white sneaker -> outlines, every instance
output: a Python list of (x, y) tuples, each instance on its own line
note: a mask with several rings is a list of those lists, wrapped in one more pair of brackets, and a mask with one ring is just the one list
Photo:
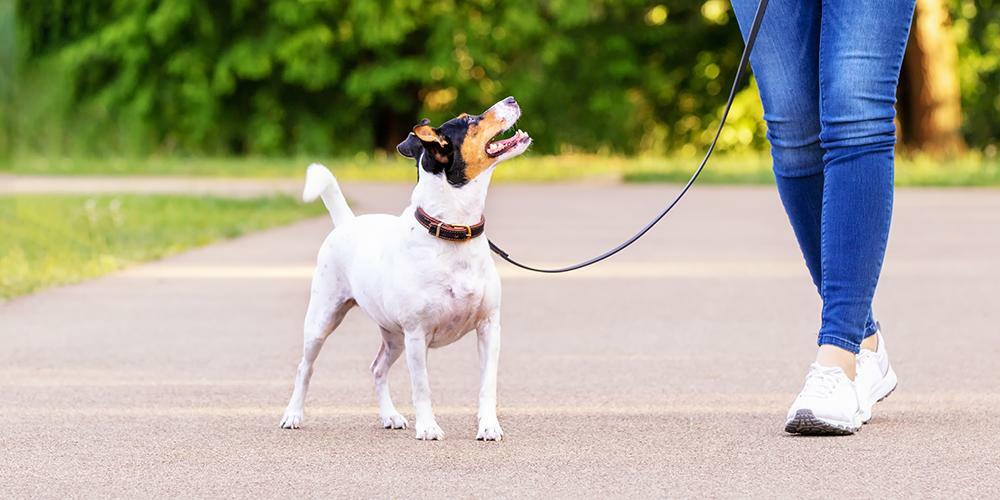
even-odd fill
[(855, 382), (862, 401), (862, 417), (863, 423), (868, 423), (872, 417), (872, 408), (874, 404), (886, 398), (895, 388), (897, 384), (897, 377), (890, 363), (881, 331), (877, 331), (877, 351), (862, 349), (857, 358), (857, 373)]
[(828, 367), (813, 363), (807, 376), (804, 387), (790, 408), (787, 417), (785, 431), (790, 433), (812, 435), (849, 435), (859, 430), (862, 424), (861, 403), (854, 382), (849, 379), (840, 367)]

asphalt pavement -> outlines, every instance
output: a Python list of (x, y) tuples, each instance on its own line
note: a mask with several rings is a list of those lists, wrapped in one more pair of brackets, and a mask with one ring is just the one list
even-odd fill
[[(815, 349), (819, 304), (773, 188), (697, 186), (665, 222), (634, 247), (592, 270), (561, 276), (532, 275), (501, 263), (504, 291), (499, 413), (506, 439), (497, 443), (474, 441), (478, 370), (474, 334), (429, 356), (434, 404), (446, 438), (439, 442), (416, 442), (412, 430), (383, 430), (378, 424), (369, 364), (379, 345), (378, 330), (357, 308), (323, 348), (310, 391), (302, 430), (278, 428), (301, 350), (301, 327), (315, 254), (330, 225), (324, 217), (228, 241), (77, 285), (47, 290), (0, 306), (0, 498), (293, 497), (463, 498), (694, 497), (989, 497), (1000, 487), (1000, 190), (901, 189), (876, 309), (901, 384), (860, 433), (845, 438), (794, 437), (782, 432), (785, 411), (801, 385)], [(676, 186), (568, 185), (495, 185), (487, 212), (487, 233), (517, 257), (536, 264), (568, 263), (604, 250), (637, 229), (676, 190)], [(409, 185), (344, 183), (357, 212), (399, 212), (408, 201)], [(412, 421), (408, 376), (402, 359), (390, 376), (395, 404)]]

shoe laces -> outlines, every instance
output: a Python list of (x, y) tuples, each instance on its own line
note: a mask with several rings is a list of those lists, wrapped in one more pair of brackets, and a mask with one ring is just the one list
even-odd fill
[(844, 375), (842, 369), (835, 367), (826, 367), (813, 363), (807, 376), (801, 396), (823, 398), (829, 397), (834, 391)]

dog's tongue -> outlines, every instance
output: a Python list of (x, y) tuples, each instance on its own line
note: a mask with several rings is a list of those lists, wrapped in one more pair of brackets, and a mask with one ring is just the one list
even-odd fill
[(500, 140), (490, 143), (488, 150), (489, 154), (493, 154), (508, 148), (522, 139), (526, 135), (522, 130), (517, 130), (513, 136), (509, 138)]

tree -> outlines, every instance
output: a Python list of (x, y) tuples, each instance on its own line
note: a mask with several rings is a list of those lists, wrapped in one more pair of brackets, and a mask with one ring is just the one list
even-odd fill
[(902, 70), (899, 109), (903, 141), (908, 148), (935, 155), (953, 154), (966, 149), (961, 133), (962, 118), (961, 101), (958, 73), (958, 46), (952, 35), (951, 21), (945, 0), (917, 0), (913, 23)]
[(14, 6), (12, 0), (0, 0), (0, 159), (10, 153), (10, 133), (12, 128), (13, 98), (13, 83), (16, 79), (16, 56), (14, 20)]
[(962, 132), (965, 139), (969, 144), (983, 149), (987, 156), (995, 156), (1000, 146), (1000, 103), (1000, 0), (951, 0), (951, 13), (954, 20), (954, 36), (958, 43), (959, 55), (959, 74), (962, 98), (963, 114)]
[[(508, 95), (515, 95), (526, 111), (521, 126), (533, 134), (536, 151), (664, 152), (685, 144), (704, 145), (704, 132), (717, 117), (724, 89), (738, 58), (741, 43), (726, 0), (648, 2), (644, 0), (503, 0), (395, 0), (389, 3), (366, 0), (92, 0), (82, 2), (20, 0), (17, 6), (28, 68), (54, 62), (57, 68), (41, 72), (40, 85), (65, 85), (68, 105), (61, 118), (52, 113), (33, 114), (62, 120), (65, 139), (97, 153), (145, 152), (211, 154), (350, 154), (378, 147), (390, 150), (422, 116), (438, 122), (462, 112), (475, 112)], [(38, 126), (43, 135), (50, 135), (59, 127)], [(733, 145), (748, 146), (744, 133)]]

